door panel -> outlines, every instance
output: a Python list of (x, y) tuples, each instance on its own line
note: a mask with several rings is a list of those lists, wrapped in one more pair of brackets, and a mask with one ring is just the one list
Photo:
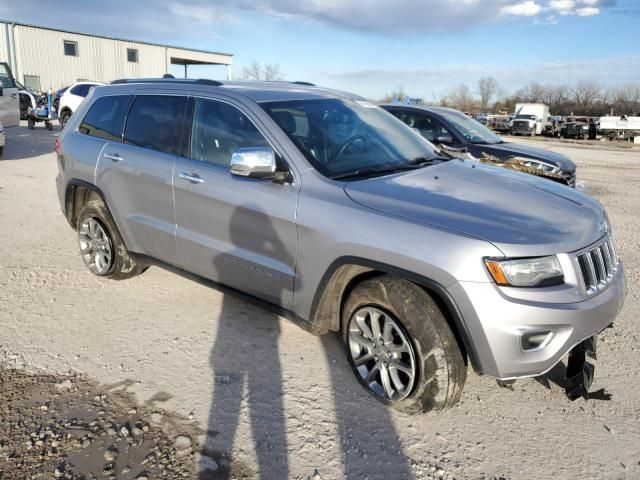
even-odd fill
[[(295, 218), (297, 190), (294, 186), (232, 176), (226, 168), (202, 163), (180, 157), (176, 162), (174, 177), (174, 189), (177, 227), (176, 234), (179, 266), (187, 270), (218, 282), (285, 306), (291, 306), (297, 244)], [(181, 173), (198, 176), (202, 182), (198, 183), (181, 178)]]
[(96, 175), (96, 184), (105, 193), (106, 199), (122, 235), (129, 250), (156, 258), (168, 263), (175, 262), (175, 225), (172, 192), (172, 178), (175, 156), (121, 143), (108, 142), (101, 155)]
[(0, 61), (0, 87), (2, 87), (2, 94), (0, 97), (0, 121), (3, 127), (13, 127), (18, 125), (20, 120), (20, 113), (18, 89), (8, 64)]
[[(228, 164), (234, 148), (264, 145), (267, 141), (248, 118), (237, 108), (221, 102), (195, 99), (194, 122), (191, 137), (190, 155), (199, 159), (177, 158), (174, 172), (174, 192), (177, 228), (176, 233), (179, 266), (189, 271), (272, 302), (291, 308), (292, 303), (297, 243), (295, 216), (299, 186), (233, 176), (229, 173)], [(199, 107), (201, 101), (206, 103)]]

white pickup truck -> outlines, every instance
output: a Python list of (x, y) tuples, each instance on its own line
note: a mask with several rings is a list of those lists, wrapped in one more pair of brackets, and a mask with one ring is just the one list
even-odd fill
[(5, 142), (4, 128), (18, 126), (20, 118), (19, 106), (18, 89), (14, 77), (8, 64), (4, 62), (0, 62), (0, 158), (3, 153)]

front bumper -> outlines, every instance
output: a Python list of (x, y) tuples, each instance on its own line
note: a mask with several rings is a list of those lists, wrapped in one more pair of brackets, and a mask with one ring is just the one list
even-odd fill
[[(475, 348), (475, 352), (479, 370), (486, 375), (503, 380), (544, 374), (554, 366), (575, 346), (584, 340), (600, 332), (612, 323), (623, 307), (627, 287), (623, 264), (620, 263), (614, 278), (605, 290), (591, 298), (573, 304), (558, 304), (518, 300), (507, 297), (501, 289), (492, 283), (457, 282), (447, 289), (456, 302)], [(521, 338), (528, 333), (548, 331), (552, 333), (539, 348), (524, 351)]]

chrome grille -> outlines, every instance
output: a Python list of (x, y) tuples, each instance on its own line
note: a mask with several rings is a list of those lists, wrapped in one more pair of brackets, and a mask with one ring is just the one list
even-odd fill
[(577, 260), (585, 289), (588, 294), (592, 294), (604, 288), (612, 279), (617, 269), (618, 259), (613, 242), (612, 236), (607, 236), (605, 239), (595, 246), (577, 256)]

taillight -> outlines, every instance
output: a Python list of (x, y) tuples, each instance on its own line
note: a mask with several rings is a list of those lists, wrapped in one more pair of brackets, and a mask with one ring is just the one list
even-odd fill
[(59, 137), (56, 137), (55, 143), (55, 147), (54, 147), (56, 154), (60, 155), (61, 153), (62, 147), (62, 143)]

